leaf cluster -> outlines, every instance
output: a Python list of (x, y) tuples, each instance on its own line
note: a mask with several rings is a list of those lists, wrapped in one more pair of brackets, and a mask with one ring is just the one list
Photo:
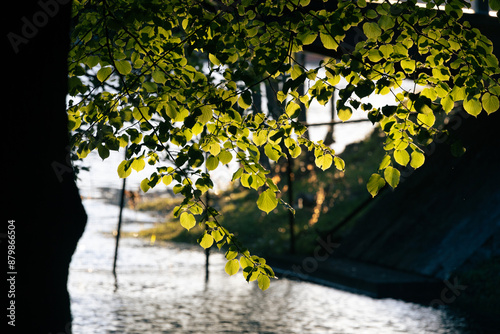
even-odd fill
[[(440, 130), (436, 125), (436, 115), (450, 113), (456, 103), (462, 102), (466, 111), (475, 117), (484, 109), (488, 114), (499, 108), (498, 61), (492, 52), (493, 44), (477, 30), (459, 19), (467, 3), (459, 0), (441, 1), (423, 1), (428, 5), (421, 7), (416, 1), (371, 3), (340, 1), (333, 6), (327, 2), (318, 7), (308, 0), (264, 1), (130, 0), (96, 1), (75, 0), (71, 50), (69, 56), (69, 125), (76, 154), (82, 159), (95, 150), (105, 160), (113, 150), (126, 149), (126, 157), (116, 170), (122, 179), (150, 164), (156, 170), (141, 182), (141, 190), (147, 191), (161, 184), (172, 187), (174, 192), (186, 198), (173, 212), (187, 230), (198, 224), (206, 224), (207, 228), (199, 241), (203, 248), (227, 245), (230, 250), (226, 271), (231, 274), (241, 267), (247, 280), (257, 280), (261, 289), (266, 289), (274, 274), (264, 260), (251, 254), (217, 220), (218, 212), (204, 203), (203, 195), (214, 187), (210, 172), (230, 163), (237, 163), (239, 167), (231, 179), (259, 192), (257, 207), (268, 214), (280, 203), (277, 197), (279, 189), (268, 175), (263, 159), (275, 164), (287, 158), (298, 158), (305, 149), (313, 155), (316, 166), (324, 170), (333, 166), (344, 171), (345, 164), (328, 145), (307, 139), (305, 126), (299, 120), (302, 109), (315, 102), (325, 105), (338, 92), (337, 111), (340, 120), (347, 121), (355, 109), (363, 109), (371, 121), (381, 127), (387, 136), (384, 146), (387, 152), (376, 174), (368, 181), (368, 190), (374, 196), (386, 183), (395, 188), (399, 182), (399, 166), (421, 167), (425, 159), (423, 149)], [(337, 56), (322, 60), (316, 68), (308, 68), (296, 60), (296, 55), (313, 45), (319, 45)], [(279, 103), (279, 111), (262, 110), (255, 105), (254, 94), (263, 84)], [(371, 94), (392, 95), (394, 103), (379, 108), (370, 103)], [(349, 45), (347, 37), (353, 31), (360, 37), (355, 45)], [(416, 84), (412, 90), (404, 90), (404, 80), (411, 80)], [(444, 5), (443, 12), (433, 8)], [(348, 83), (340, 88), (340, 81)]]

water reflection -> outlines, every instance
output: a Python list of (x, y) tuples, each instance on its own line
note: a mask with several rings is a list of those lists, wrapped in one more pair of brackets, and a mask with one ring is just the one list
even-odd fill
[[(101, 333), (315, 333), (468, 333), (465, 322), (445, 311), (390, 299), (379, 300), (313, 284), (283, 279), (274, 282), (266, 292), (260, 291), (255, 284), (245, 282), (241, 276), (229, 277), (224, 272), (224, 259), (221, 253), (213, 251), (210, 260), (210, 280), (205, 282), (205, 254), (201, 248), (168, 244), (158, 247), (136, 239), (125, 239), (121, 241), (117, 268), (119, 289), (114, 293), (114, 278), (111, 271), (113, 262), (114, 242), (111, 233), (116, 226), (117, 208), (96, 200), (86, 200), (84, 204), (89, 215), (89, 224), (72, 263), (69, 286), (71, 295), (75, 334)], [(147, 217), (131, 211), (125, 211), (125, 217), (130, 221), (142, 221), (148, 224)], [(129, 230), (141, 228), (141, 224), (128, 222), (124, 227)]]

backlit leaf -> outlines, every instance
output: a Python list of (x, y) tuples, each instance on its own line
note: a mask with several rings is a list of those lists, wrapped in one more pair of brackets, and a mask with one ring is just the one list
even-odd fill
[(257, 202), (257, 205), (259, 209), (267, 213), (268, 213), (275, 209), (278, 203), (275, 192), (270, 189), (267, 189), (259, 195)]
[(403, 166), (406, 166), (410, 161), (410, 156), (406, 150), (395, 150), (393, 156), (394, 154), (394, 158), (397, 163)]
[(382, 31), (378, 24), (374, 22), (367, 22), (363, 24), (363, 31), (368, 39), (375, 39), (379, 37), (381, 35)]
[(261, 274), (260, 273), (257, 279), (259, 288), (264, 291), (265, 290), (269, 288), (270, 284), (270, 280), (268, 276)]
[(386, 183), (384, 179), (378, 174), (374, 173), (370, 177), (367, 183), (367, 189), (370, 194), (374, 197), (377, 195), (380, 190), (384, 187)]
[(207, 170), (211, 171), (216, 169), (218, 167), (219, 161), (218, 157), (211, 155), (207, 158), (206, 162), (206, 166)]
[(230, 152), (226, 150), (221, 150), (221, 151), (218, 155), (219, 161), (224, 165), (228, 164), (232, 160), (233, 156), (232, 156), (231, 152)]
[(339, 44), (337, 43), (333, 37), (329, 34), (320, 32), (320, 39), (323, 45), (326, 49), (331, 49), (335, 50), (337, 49)]
[(424, 164), (425, 160), (425, 155), (422, 153), (417, 151), (413, 151), (411, 155), (411, 161), (410, 163), (411, 167), (416, 168), (414, 169), (418, 168)]
[(400, 178), (400, 173), (398, 169), (391, 167), (393, 166), (388, 166), (384, 171), (384, 177), (388, 184), (393, 188), (394, 188), (399, 184)]
[(118, 72), (123, 75), (126, 75), (130, 73), (132, 69), (132, 67), (129, 61), (125, 60), (121, 60), (119, 61), (115, 61), (115, 66)]
[(482, 105), (485, 111), (489, 114), (494, 112), (498, 110), (499, 108), (499, 101), (498, 97), (487, 92), (483, 95), (483, 96), (481, 100), (482, 101)]
[(214, 241), (214, 239), (210, 234), (206, 233), (205, 233), (199, 243), (201, 247), (202, 247), (205, 249), (210, 248), (212, 245)]
[(326, 153), (316, 157), (315, 162), (316, 166), (323, 170), (325, 170), (331, 167), (333, 160), (332, 156), (330, 154)]
[(129, 165), (132, 163), (128, 162), (130, 161), (124, 160), (119, 165), (117, 169), (118, 174), (120, 178), (125, 178), (129, 176), (131, 174), (132, 170), (131, 166)]
[(344, 107), (339, 108), (337, 113), (340, 120), (344, 122), (350, 119), (352, 115), (352, 110), (351, 108), (347, 106), (342, 106)]
[(227, 262), (225, 266), (225, 272), (229, 275), (231, 276), (237, 273), (238, 272), (240, 267), (239, 262), (237, 259), (232, 259)]
[(149, 184), (149, 179), (145, 178), (147, 179), (143, 179), (140, 184), (140, 187), (143, 192), (146, 192), (151, 188)]
[(112, 67), (107, 66), (109, 67), (104, 67), (98, 70), (97, 75), (97, 79), (102, 82), (106, 81), (110, 76), (113, 71)]
[(345, 170), (345, 164), (344, 160), (337, 156), (334, 157), (334, 162), (335, 166), (338, 170), (343, 171)]
[(478, 98), (474, 97), (472, 97), (472, 98), (464, 100), (463, 105), (463, 106), (467, 113), (473, 116), (478, 116), (480, 113), (482, 109), (482, 105)]
[(188, 212), (183, 212), (180, 216), (180, 222), (183, 227), (188, 230), (189, 230), (195, 226), (196, 224), (196, 220), (193, 214), (192, 214)]

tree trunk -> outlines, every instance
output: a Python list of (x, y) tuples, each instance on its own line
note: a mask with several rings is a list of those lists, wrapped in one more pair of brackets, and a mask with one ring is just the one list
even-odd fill
[[(4, 81), (7, 85), (3, 103), (4, 129), (8, 130), (4, 143), (7, 154), (3, 157), (7, 173), (3, 174), (6, 179), (8, 196), (4, 226), (8, 223), (8, 228), (15, 231), (15, 263), (7, 271), (7, 278), (11, 278), (10, 290), (15, 289), (15, 294), (9, 297), (6, 307), (16, 306), (14, 312), (8, 311), (7, 321), (12, 321), (9, 325), (10, 332), (25, 333), (71, 333), (71, 321), (70, 302), (67, 287), (69, 265), (78, 241), (84, 230), (87, 218), (75, 183), (70, 161), (66, 111), (67, 81), (67, 56), (69, 45), (71, 1), (59, 0), (9, 2), (9, 9), (4, 11), (4, 42), (3, 53), (8, 55), (3, 65), (8, 74)], [(7, 254), (7, 247), (3, 246), (3, 254)]]

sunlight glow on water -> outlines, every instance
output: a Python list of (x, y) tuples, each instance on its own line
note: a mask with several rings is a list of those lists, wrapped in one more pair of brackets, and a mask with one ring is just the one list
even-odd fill
[[(205, 256), (201, 248), (169, 243), (153, 246), (139, 239), (122, 239), (120, 243), (118, 270), (119, 289), (115, 292), (112, 268), (115, 241), (111, 232), (116, 228), (118, 208), (96, 200), (84, 200), (89, 218), (88, 227), (79, 245), (71, 266), (69, 285), (72, 302), (75, 334), (100, 333), (315, 333), (467, 333), (461, 320), (452, 317), (444, 311), (391, 299), (379, 300), (313, 284), (283, 279), (272, 282), (271, 287), (265, 292), (260, 291), (254, 282), (248, 285), (240, 274), (230, 277), (225, 274), (223, 254), (215, 250), (210, 257), (210, 279), (205, 282)], [(142, 229), (150, 223), (139, 224), (134, 222), (143, 221), (147, 216), (130, 211), (125, 211), (125, 230)]]

